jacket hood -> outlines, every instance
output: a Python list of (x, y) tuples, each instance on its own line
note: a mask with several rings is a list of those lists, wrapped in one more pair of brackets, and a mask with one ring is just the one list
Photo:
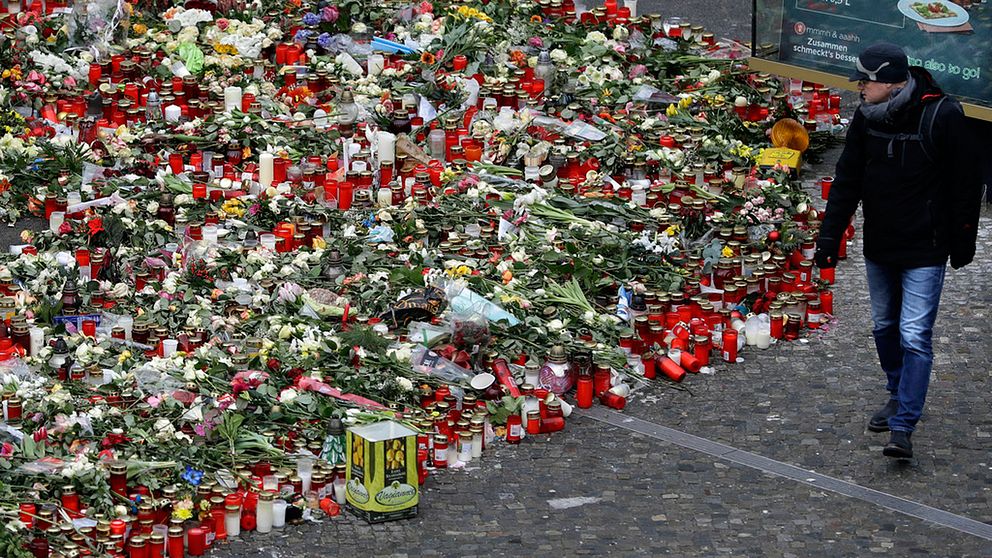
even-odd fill
[(910, 66), (910, 72), (916, 83), (916, 87), (914, 93), (914, 105), (923, 102), (927, 102), (934, 99), (938, 99), (944, 95), (944, 93), (928, 70), (918, 66)]

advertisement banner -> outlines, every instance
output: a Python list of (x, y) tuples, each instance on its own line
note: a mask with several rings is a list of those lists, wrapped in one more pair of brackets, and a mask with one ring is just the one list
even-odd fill
[(846, 77), (853, 72), (857, 55), (870, 45), (882, 41), (898, 44), (906, 50), (911, 65), (921, 66), (930, 71), (943, 89), (963, 101), (992, 108), (992, 2), (971, 0), (897, 0), (880, 2), (876, 0), (757, 0), (755, 16), (755, 44), (763, 46), (760, 58)]

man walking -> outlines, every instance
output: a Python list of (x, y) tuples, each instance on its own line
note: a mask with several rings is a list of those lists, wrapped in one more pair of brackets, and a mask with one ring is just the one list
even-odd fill
[(922, 414), (933, 362), (932, 335), (948, 259), (955, 270), (973, 261), (981, 201), (981, 177), (969, 124), (958, 102), (943, 93), (931, 75), (921, 67), (910, 67), (904, 50), (894, 44), (880, 43), (867, 48), (857, 59), (857, 70), (850, 79), (857, 80), (862, 100), (850, 124), (843, 153), (839, 159), (817, 245), (815, 261), (820, 268), (834, 267), (844, 232), (860, 201), (864, 216), (864, 253), (874, 326), (873, 333), (881, 367), (887, 376), (888, 402), (869, 420), (868, 429), (874, 432), (891, 431), (890, 440), (883, 450), (885, 456), (908, 459), (913, 455), (910, 437)]

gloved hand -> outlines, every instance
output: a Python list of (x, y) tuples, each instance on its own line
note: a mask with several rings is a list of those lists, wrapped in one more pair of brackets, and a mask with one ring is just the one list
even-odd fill
[(819, 268), (824, 269), (833, 268), (837, 265), (839, 249), (839, 242), (831, 238), (821, 237), (818, 240), (814, 258), (815, 265)]
[(964, 247), (953, 247), (951, 251), (950, 258), (951, 267), (956, 270), (967, 265), (973, 261), (975, 253), (975, 246), (973, 243), (970, 248)]
[(950, 262), (953, 269), (958, 269), (967, 265), (973, 261), (976, 251), (976, 239), (977, 235), (974, 228), (969, 224), (965, 224), (952, 235), (950, 250)]

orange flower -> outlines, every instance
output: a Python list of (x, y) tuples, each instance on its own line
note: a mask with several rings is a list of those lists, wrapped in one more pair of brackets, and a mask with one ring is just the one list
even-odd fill
[(544, 21), (543, 20), (542, 16), (538, 15), (532, 15), (530, 19), (530, 22), (535, 23), (541, 23)]
[(432, 53), (428, 52), (423, 52), (420, 59), (420, 63), (427, 65), (434, 65), (436, 62), (436, 57)]
[(519, 68), (523, 68), (527, 66), (527, 57), (522, 51), (518, 50), (514, 50), (510, 52), (510, 60)]

